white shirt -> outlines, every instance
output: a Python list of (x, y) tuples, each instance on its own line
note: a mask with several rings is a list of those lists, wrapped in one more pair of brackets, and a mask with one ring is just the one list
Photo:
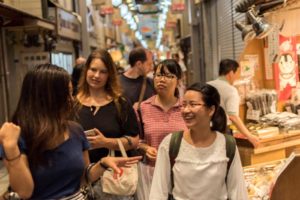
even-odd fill
[[(229, 83), (225, 78), (226, 77), (219, 77), (218, 79), (208, 82), (208, 84), (216, 88), (218, 91), (220, 95), (221, 100), (220, 104), (221, 106), (225, 111), (227, 115), (232, 115), (239, 116), (239, 109), (240, 97), (236, 88)], [(229, 119), (227, 124), (231, 124), (230, 123)]]
[[(226, 155), (225, 138), (222, 133), (217, 132), (217, 136), (213, 144), (208, 147), (202, 148), (192, 146), (183, 139), (181, 143), (180, 149), (173, 168), (174, 178), (174, 187), (172, 193), (176, 200), (225, 200), (229, 198), (231, 200), (248, 200), (247, 191), (245, 185), (241, 163), (238, 150), (236, 149), (234, 158), (229, 170), (226, 186), (225, 179), (228, 159)], [(167, 200), (171, 186), (170, 177), (169, 145), (172, 134), (170, 134), (164, 138), (164, 139), (160, 145), (158, 153), (149, 200)]]

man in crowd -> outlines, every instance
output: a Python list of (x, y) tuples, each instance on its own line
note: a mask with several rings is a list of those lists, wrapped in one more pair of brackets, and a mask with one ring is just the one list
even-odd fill
[(237, 89), (232, 85), (237, 78), (238, 74), (239, 64), (234, 60), (229, 59), (225, 59), (220, 62), (219, 69), (219, 77), (215, 80), (208, 82), (208, 83), (216, 88), (220, 94), (221, 100), (221, 105), (224, 109), (229, 119), (227, 124), (230, 126), (232, 122), (236, 127), (240, 133), (247, 137), (248, 140), (255, 146), (259, 146), (259, 139), (255, 135), (251, 134), (242, 121), (239, 116), (239, 112), (240, 98)]
[(138, 102), (140, 93), (142, 88), (144, 77), (146, 78), (146, 87), (145, 92), (143, 98), (143, 100), (147, 99), (152, 96), (155, 92), (154, 88), (153, 81), (152, 79), (146, 77), (146, 76), (151, 70), (153, 66), (153, 61), (151, 52), (141, 47), (137, 47), (130, 52), (128, 61), (129, 59), (130, 68), (120, 76), (121, 85), (123, 89), (123, 93), (126, 98), (130, 101), (133, 106), (135, 104), (134, 103)]
[(74, 69), (73, 67), (72, 76), (73, 93), (73, 96), (76, 96), (77, 95), (78, 85), (81, 74), (81, 73), (83, 70), (86, 60), (85, 58), (81, 57), (80, 57), (76, 59)]

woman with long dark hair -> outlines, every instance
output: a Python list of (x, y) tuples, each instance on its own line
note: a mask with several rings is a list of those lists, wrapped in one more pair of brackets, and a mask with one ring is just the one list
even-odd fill
[[(205, 84), (196, 83), (188, 88), (183, 98), (181, 113), (186, 125), (188, 129), (181, 134), (182, 138), (177, 137), (179, 143), (173, 143), (174, 135), (167, 135), (160, 145), (155, 168), (150, 195), (150, 200), (167, 200), (168, 198), (197, 200), (201, 199), (218, 200), (222, 199), (241, 200), (247, 199), (247, 193), (243, 177), (243, 173), (239, 154), (233, 139), (232, 136), (224, 135), (226, 127), (226, 116), (224, 111), (220, 106), (220, 96), (217, 90), (212, 86)], [(229, 149), (231, 149), (231, 156), (227, 156)], [(177, 147), (177, 156), (173, 153)], [(226, 147), (229, 143), (230, 148)]]
[[(90, 164), (88, 153), (89, 144), (80, 125), (74, 122), (68, 120), (73, 112), (73, 107), (71, 81), (70, 77), (65, 70), (57, 66), (49, 64), (43, 64), (34, 68), (27, 73), (24, 79), (18, 104), (11, 123), (4, 123), (0, 130), (0, 156), (4, 158), (4, 162), (8, 170), (10, 187), (23, 199), (53, 199), (70, 198), (82, 199), (84, 198), (80, 191), (80, 186), (85, 183), (84, 175), (86, 167)], [(136, 162), (137, 158), (126, 159), (122, 158), (103, 158), (98, 160), (96, 164), (91, 167), (87, 175), (91, 181), (96, 181), (105, 170), (105, 166), (111, 167), (118, 171), (118, 165), (126, 165), (132, 162)]]

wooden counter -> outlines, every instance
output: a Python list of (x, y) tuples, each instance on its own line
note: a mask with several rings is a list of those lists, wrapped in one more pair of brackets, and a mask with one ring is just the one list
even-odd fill
[(241, 157), (242, 165), (245, 166), (254, 164), (259, 163), (275, 160), (286, 158), (295, 149), (300, 147), (300, 130), (292, 131), (288, 133), (282, 133), (273, 137), (265, 139), (260, 140), (261, 145), (255, 149), (252, 144), (240, 134), (236, 134), (234, 135), (236, 139), (239, 151)]

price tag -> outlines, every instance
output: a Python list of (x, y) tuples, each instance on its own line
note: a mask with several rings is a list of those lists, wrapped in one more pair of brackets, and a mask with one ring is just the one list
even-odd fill
[(260, 110), (247, 110), (247, 112), (246, 119), (251, 120), (259, 121), (260, 115)]

